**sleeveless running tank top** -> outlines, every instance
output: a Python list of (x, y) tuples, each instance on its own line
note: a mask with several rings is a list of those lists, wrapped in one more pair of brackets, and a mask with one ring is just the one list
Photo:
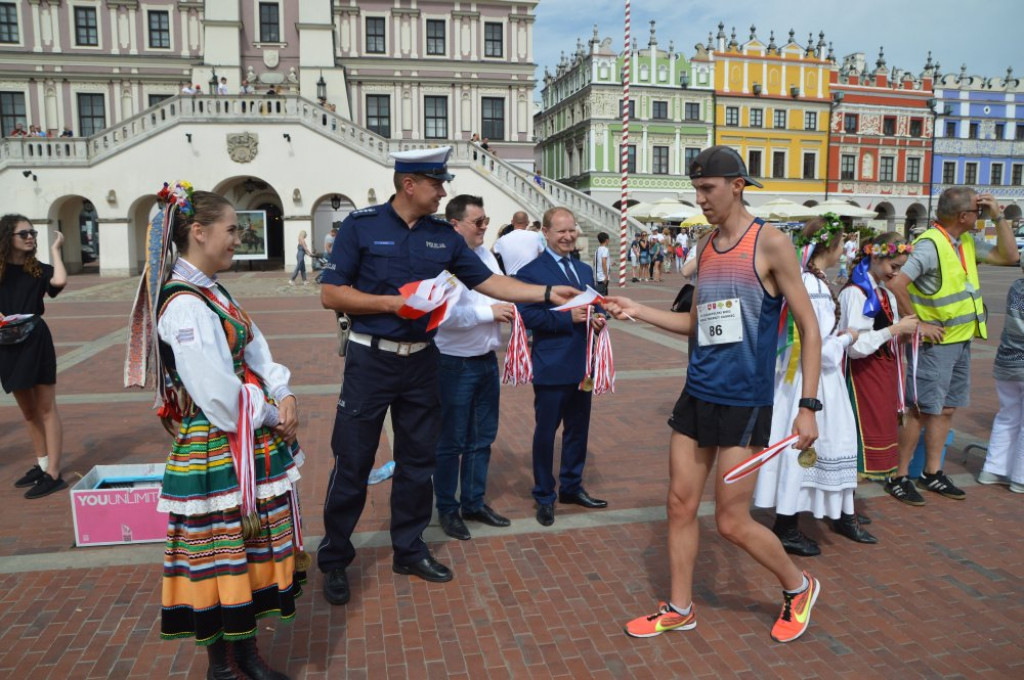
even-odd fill
[(755, 219), (736, 245), (725, 251), (718, 251), (714, 245), (715, 232), (699, 257), (697, 275), (697, 305), (736, 298), (740, 300), (743, 340), (735, 343), (701, 346), (695, 336), (689, 343), (689, 363), (684, 391), (697, 398), (713, 403), (738, 406), (771, 406), (774, 398), (774, 381), (779, 319), (784, 296), (772, 296), (767, 293), (755, 268), (756, 244), (765, 222)]

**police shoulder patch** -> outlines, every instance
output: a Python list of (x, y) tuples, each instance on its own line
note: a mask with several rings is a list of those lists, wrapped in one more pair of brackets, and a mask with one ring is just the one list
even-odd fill
[(348, 216), (356, 218), (378, 215), (378, 205), (369, 207), (353, 211)]
[(445, 219), (436, 215), (428, 215), (427, 218), (430, 221), (435, 224), (442, 225), (447, 227), (451, 227), (451, 224)]

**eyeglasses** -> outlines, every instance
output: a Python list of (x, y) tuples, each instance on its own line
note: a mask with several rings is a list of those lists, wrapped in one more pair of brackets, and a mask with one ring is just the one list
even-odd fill
[(463, 219), (462, 222), (468, 222), (474, 224), (478, 228), (483, 228), (489, 225), (490, 221), (490, 217), (482, 217), (475, 220), (469, 220)]
[(36, 238), (39, 232), (36, 230), (22, 230), (14, 233), (14, 235), (26, 240), (30, 238)]
[(960, 212), (971, 213), (976, 213), (979, 217), (983, 214), (984, 210), (982, 209), (968, 209), (970, 210), (965, 210)]

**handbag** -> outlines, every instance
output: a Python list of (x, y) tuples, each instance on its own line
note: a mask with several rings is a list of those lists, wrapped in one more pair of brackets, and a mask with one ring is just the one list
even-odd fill
[(670, 308), (672, 312), (681, 313), (689, 312), (691, 308), (694, 288), (693, 284), (687, 283), (679, 291)]
[(4, 317), (0, 322), (0, 345), (12, 345), (21, 343), (27, 339), (40, 320), (40, 316), (34, 315), (15, 315), (20, 318), (10, 322), (4, 322), (13, 317)]

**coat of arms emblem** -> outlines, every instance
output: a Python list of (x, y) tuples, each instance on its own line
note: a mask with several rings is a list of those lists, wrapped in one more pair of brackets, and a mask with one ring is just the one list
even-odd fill
[(247, 163), (252, 161), (256, 157), (258, 150), (258, 135), (246, 132), (244, 133), (227, 134), (227, 142), (228, 154), (233, 161), (240, 163)]

